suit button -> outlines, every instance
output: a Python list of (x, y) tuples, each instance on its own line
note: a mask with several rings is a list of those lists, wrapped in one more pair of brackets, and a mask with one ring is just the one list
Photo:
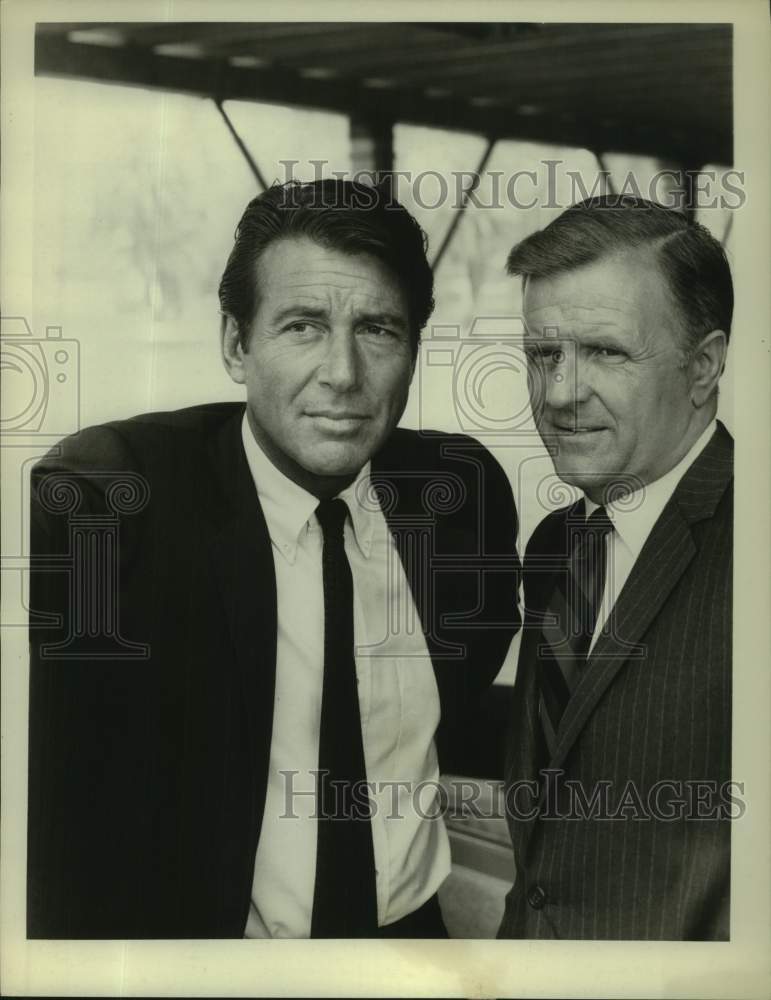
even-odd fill
[(529, 905), (534, 909), (539, 910), (543, 908), (547, 900), (547, 895), (543, 888), (536, 884), (532, 884), (528, 890), (526, 898)]

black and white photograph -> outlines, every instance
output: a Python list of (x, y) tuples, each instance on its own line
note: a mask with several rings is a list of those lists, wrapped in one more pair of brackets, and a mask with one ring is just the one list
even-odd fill
[(769, 833), (769, 260), (769, 10), (763, 3), (329, 4), (8, 2), (3, 12), (2, 355), (3, 981), (9, 995), (765, 997), (771, 987)]

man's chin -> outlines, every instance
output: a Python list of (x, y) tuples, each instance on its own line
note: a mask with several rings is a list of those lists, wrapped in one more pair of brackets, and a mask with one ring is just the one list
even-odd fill
[(595, 494), (602, 494), (604, 488), (611, 478), (608, 473), (598, 470), (587, 471), (586, 469), (577, 469), (567, 464), (555, 464), (555, 470), (561, 481), (567, 485), (577, 488), (591, 497)]
[(302, 464), (308, 473), (317, 477), (335, 479), (354, 478), (369, 459), (370, 453), (366, 448), (358, 448), (342, 447), (336, 444), (321, 444), (304, 457)]
[(554, 466), (557, 474), (563, 483), (581, 490), (593, 502), (602, 505), (622, 498), (637, 491), (643, 486), (643, 482), (637, 476), (627, 473), (610, 472), (606, 470), (600, 470), (589, 472), (585, 469), (579, 470), (564, 466), (560, 467)]
[(375, 433), (375, 427), (370, 427), (371, 433), (354, 435), (345, 438), (320, 435), (303, 442), (294, 455), (295, 460), (310, 475), (320, 479), (346, 481), (352, 481), (382, 445), (383, 441), (387, 435)]

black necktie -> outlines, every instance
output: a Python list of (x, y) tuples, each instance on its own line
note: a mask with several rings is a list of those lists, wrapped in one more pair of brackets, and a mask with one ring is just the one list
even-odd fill
[(556, 735), (563, 713), (580, 677), (581, 666), (586, 662), (605, 585), (605, 541), (613, 527), (603, 507), (598, 508), (585, 520), (582, 503), (575, 516), (568, 518), (568, 557), (565, 567), (558, 573), (555, 588), (546, 611), (547, 619), (542, 628), (542, 642), (538, 648), (541, 717), (548, 750), (552, 756), (556, 747)]
[(343, 528), (348, 511), (344, 500), (338, 499), (321, 501), (315, 513), (323, 531), (324, 645), (324, 669), (319, 750), (317, 859), (311, 937), (331, 938), (374, 937), (377, 930), (377, 902), (372, 834), (354, 655), (353, 580), (344, 548)]

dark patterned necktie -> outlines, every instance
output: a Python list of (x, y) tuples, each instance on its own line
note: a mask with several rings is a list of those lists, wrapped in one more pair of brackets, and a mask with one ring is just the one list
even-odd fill
[(564, 567), (558, 572), (555, 587), (546, 612), (546, 620), (542, 628), (542, 641), (538, 649), (541, 718), (549, 755), (554, 756), (557, 741), (556, 736), (563, 713), (579, 679), (588, 654), (604, 590), (606, 559), (606, 539), (613, 528), (604, 508), (600, 506), (588, 519), (584, 519), (582, 503), (575, 515), (568, 518), (568, 558)]
[(323, 533), (324, 645), (324, 669), (321, 714), (317, 792), (318, 823), (316, 873), (311, 928), (311, 938), (374, 937), (377, 930), (377, 902), (374, 855), (354, 654), (353, 579), (345, 551), (343, 529), (348, 510), (344, 501), (338, 498), (321, 502), (315, 512)]

